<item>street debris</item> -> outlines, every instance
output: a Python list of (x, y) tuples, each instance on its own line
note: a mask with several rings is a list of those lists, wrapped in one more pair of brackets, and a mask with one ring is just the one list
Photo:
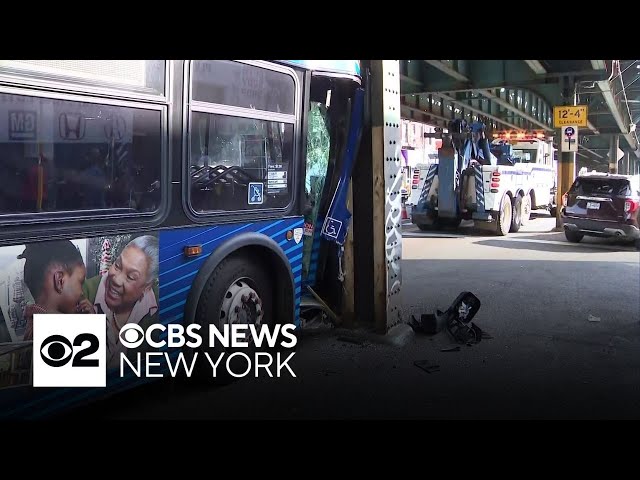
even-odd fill
[(589, 314), (588, 319), (589, 322), (600, 322), (600, 317), (592, 316), (594, 315)]
[(414, 361), (414, 365), (428, 373), (432, 373), (440, 371), (440, 366), (435, 364), (431, 364), (428, 360), (416, 360), (418, 361)]
[(419, 321), (412, 315), (409, 324), (416, 333), (431, 334), (435, 334), (445, 329), (457, 343), (470, 345), (479, 342), (482, 338), (489, 339), (494, 337), (482, 331), (478, 326), (471, 322), (481, 306), (480, 300), (473, 294), (465, 291), (460, 293), (447, 310), (443, 311), (437, 309), (435, 314), (422, 314)]
[(409, 324), (414, 331), (418, 333), (421, 333), (430, 335), (438, 333), (442, 329), (444, 325), (438, 325), (438, 318), (433, 314), (422, 314), (419, 322), (412, 314)]
[(454, 347), (444, 348), (439, 351), (443, 352), (455, 352), (460, 351), (460, 346), (456, 346)]

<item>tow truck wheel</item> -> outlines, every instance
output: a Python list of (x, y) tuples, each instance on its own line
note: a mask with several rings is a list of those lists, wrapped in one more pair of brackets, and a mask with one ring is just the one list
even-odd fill
[(584, 236), (582, 233), (570, 231), (571, 230), (565, 230), (565, 236), (568, 241), (572, 243), (578, 243), (582, 240)]
[(518, 232), (520, 228), (521, 224), (522, 202), (522, 197), (519, 195), (517, 195), (514, 201), (512, 208), (512, 215), (510, 228), (509, 232)]
[(502, 199), (500, 207), (499, 215), (497, 221), (497, 226), (496, 233), (500, 236), (505, 236), (508, 234), (511, 227), (512, 215), (512, 207), (511, 200), (509, 196), (505, 194)]
[(531, 197), (529, 193), (522, 198), (521, 213), (521, 225), (526, 225), (529, 223), (531, 214)]

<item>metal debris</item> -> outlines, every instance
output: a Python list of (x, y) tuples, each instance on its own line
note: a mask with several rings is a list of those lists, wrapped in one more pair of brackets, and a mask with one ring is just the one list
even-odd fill
[(432, 373), (440, 371), (440, 366), (435, 364), (431, 364), (428, 360), (417, 360), (419, 361), (414, 361), (414, 365), (428, 373)]
[(444, 348), (439, 351), (443, 352), (455, 352), (460, 351), (460, 346), (456, 346), (454, 347)]
[(594, 315), (589, 314), (588, 319), (589, 322), (600, 322), (600, 317), (592, 316)]
[(482, 338), (493, 338), (485, 333), (471, 321), (480, 309), (481, 302), (472, 292), (462, 291), (446, 311), (436, 310), (436, 314), (422, 314), (419, 321), (412, 315), (409, 324), (416, 333), (435, 334), (446, 329), (458, 344), (478, 343)]

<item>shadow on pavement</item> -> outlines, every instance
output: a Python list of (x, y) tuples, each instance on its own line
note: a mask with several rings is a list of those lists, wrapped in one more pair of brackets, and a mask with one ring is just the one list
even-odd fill
[(620, 246), (619, 250), (607, 245), (610, 248), (602, 248), (603, 244), (593, 244), (585, 243), (575, 244), (566, 242), (566, 244), (542, 243), (531, 241), (521, 240), (515, 241), (511, 241), (507, 239), (501, 240), (496, 240), (488, 239), (475, 242), (473, 244), (486, 246), (522, 250), (529, 250), (551, 252), (561, 253), (608, 252), (614, 253), (617, 252), (634, 251), (633, 247), (628, 247)]

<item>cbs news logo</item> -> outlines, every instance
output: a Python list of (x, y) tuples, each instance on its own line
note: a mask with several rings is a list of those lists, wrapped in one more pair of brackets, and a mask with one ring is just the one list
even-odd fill
[(81, 315), (63, 314), (35, 314), (33, 320), (33, 387), (106, 387), (106, 318), (104, 314)]

